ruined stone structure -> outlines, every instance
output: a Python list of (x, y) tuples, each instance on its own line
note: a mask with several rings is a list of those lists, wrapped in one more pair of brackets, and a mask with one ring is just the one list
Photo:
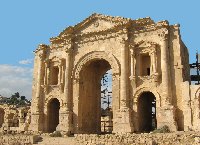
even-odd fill
[(24, 131), (28, 131), (31, 120), (31, 113), (30, 106), (16, 107), (18, 106), (13, 105), (1, 104), (0, 107), (0, 133), (4, 132), (13, 131), (17, 133), (24, 132)]
[(189, 58), (188, 51), (181, 39), (179, 25), (169, 25), (168, 21), (161, 21), (156, 23), (150, 18), (144, 18), (135, 20), (119, 17), (106, 16), (99, 14), (93, 14), (82, 22), (72, 27), (68, 27), (56, 37), (50, 39), (50, 45), (41, 45), (35, 50), (33, 90), (31, 113), (31, 122), (29, 130), (47, 132), (52, 132), (56, 130), (75, 134), (84, 133), (101, 133), (101, 96), (100, 81), (105, 72), (111, 69), (112, 73), (112, 91), (113, 133), (140, 132), (150, 131), (154, 128), (158, 128), (167, 125), (171, 131), (184, 130), (200, 130), (199, 125), (200, 118), (199, 114), (200, 104), (199, 98), (200, 86), (190, 85), (189, 63), (188, 58)]

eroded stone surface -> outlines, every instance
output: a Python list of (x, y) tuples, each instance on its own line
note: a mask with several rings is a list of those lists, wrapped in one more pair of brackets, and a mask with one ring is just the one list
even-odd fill
[[(93, 14), (82, 22), (72, 27), (68, 27), (56, 37), (50, 39), (51, 45), (39, 45), (35, 52), (32, 111), (31, 130), (47, 132), (51, 132), (57, 130), (73, 133), (101, 133), (100, 82), (101, 77), (107, 70), (112, 69), (112, 89), (113, 133), (130, 132), (143, 132), (152, 130), (152, 122), (158, 128), (167, 125), (171, 131), (184, 130), (198, 130), (199, 112), (199, 86), (190, 85), (190, 81), (188, 55), (188, 51), (181, 39), (179, 25), (169, 25), (168, 21), (161, 21), (156, 23), (149, 18), (145, 18), (134, 20), (118, 17), (114, 17), (97, 14)], [(148, 112), (149, 101), (156, 101), (156, 114), (153, 122), (151, 118), (152, 111)]]
[[(35, 51), (31, 113), (26, 119), (15, 112), (17, 115), (12, 117), (11, 121), (13, 125), (9, 125), (8, 109), (0, 109), (0, 121), (1, 129), (5, 130), (7, 126), (11, 130), (30, 131), (36, 133), (60, 131), (65, 134), (101, 134), (102, 129), (101, 108), (101, 94), (100, 81), (105, 72), (111, 69), (112, 75), (112, 120), (111, 118), (112, 130), (108, 132), (118, 133), (148, 132), (166, 125), (172, 131), (199, 131), (200, 85), (190, 85), (189, 53), (181, 38), (179, 25), (169, 25), (168, 21), (155, 22), (149, 18), (145, 18), (134, 20), (118, 17), (105, 16), (100, 14), (94, 14), (89, 17), (77, 25), (68, 27), (56, 37), (50, 39), (50, 45), (41, 44)], [(154, 106), (154, 114), (152, 120), (152, 109)], [(199, 138), (195, 138), (196, 143)], [(18, 122), (18, 126), (14, 125)]]
[(4, 104), (5, 105), (0, 105), (0, 132), (3, 133), (10, 133), (14, 132), (15, 133), (19, 133), (23, 132), (28, 131), (29, 126), (31, 121), (31, 111), (30, 106), (18, 107), (14, 105), (10, 105)]

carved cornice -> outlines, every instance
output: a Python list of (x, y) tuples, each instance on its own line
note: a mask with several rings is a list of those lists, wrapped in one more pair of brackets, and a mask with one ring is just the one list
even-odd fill
[[(88, 42), (92, 42), (100, 40), (103, 40), (111, 38), (115, 38), (122, 34), (126, 34), (128, 33), (131, 35), (147, 32), (154, 31), (158, 31), (158, 37), (165, 39), (167, 38), (167, 34), (163, 29), (163, 28), (167, 30), (168, 30), (169, 25), (168, 21), (162, 21), (155, 23), (152, 19), (148, 17), (146, 18), (142, 18), (134, 20), (128, 19), (130, 18), (116, 17), (108, 16), (100, 14), (95, 13), (81, 22), (74, 26), (71, 26), (67, 28), (63, 31), (56, 37), (50, 39), (51, 45), (50, 47), (46, 45), (43, 46), (45, 47), (49, 47), (50, 52), (55, 51), (63, 51), (67, 52), (71, 49), (72, 49), (74, 44), (76, 45), (83, 44)], [(112, 23), (115, 25), (111, 28), (101, 30), (94, 32), (90, 32), (78, 33), (80, 29), (86, 28), (86, 24), (87, 25), (97, 20), (104, 20), (108, 22)], [(35, 51), (36, 52), (42, 48), (40, 48)]]
[(133, 25), (131, 30), (130, 33), (133, 34), (137, 34), (141, 33), (154, 31), (159, 30), (163, 28), (168, 28), (169, 26), (169, 25), (168, 21), (160, 21), (156, 23), (152, 23), (154, 22), (147, 24), (143, 23), (143, 25)]
[[(71, 38), (76, 35), (76, 37), (81, 36), (81, 37), (91, 35), (97, 35), (98, 32), (98, 35), (104, 35), (102, 34), (110, 31), (114, 31), (112, 32), (115, 33), (116, 29), (120, 27), (126, 28), (128, 26), (129, 28), (130, 26), (132, 30), (145, 30), (146, 32), (147, 26), (154, 27), (155, 27), (155, 22), (148, 17), (146, 18), (141, 18), (134, 20), (129, 19), (131, 18), (116, 17), (108, 16), (100, 14), (95, 14), (97, 13), (93, 14), (92, 15), (81, 22), (74, 26), (71, 26), (67, 28), (56, 37), (55, 38), (51, 38), (51, 42), (54, 43), (61, 43), (65, 42), (65, 39)], [(76, 32), (83, 28), (89, 23), (91, 23), (97, 20), (104, 20), (108, 22), (116, 24), (115, 25), (115, 26), (109, 29), (106, 29), (102, 31), (93, 32), (91, 33), (87, 33), (87, 32), (82, 35), (77, 35)]]
[(138, 54), (141, 53), (147, 53), (151, 54), (157, 51), (158, 49), (159, 51), (159, 46), (158, 48), (159, 45), (157, 43), (148, 41), (141, 41), (137, 43), (136, 43), (133, 48), (134, 48), (136, 52), (134, 52)]
[(49, 48), (49, 45), (41, 44), (39, 44), (38, 47), (34, 52), (35, 54), (39, 52), (40, 51), (44, 52), (45, 51)]
[(61, 50), (65, 51), (72, 48), (73, 46), (73, 36), (69, 36), (60, 38), (59, 37), (51, 38), (51, 45), (50, 49), (51, 53), (53, 51), (60, 51), (58, 50), (62, 51)]
[(59, 36), (50, 38), (50, 42), (53, 44), (65, 44), (71, 42), (74, 36), (74, 35), (75, 34), (72, 33), (68, 34), (62, 35), (62, 37)]
[(96, 42), (94, 41), (104, 40), (112, 38), (116, 38), (120, 36), (118, 35), (122, 35), (127, 33), (122, 29), (108, 29), (110, 30), (95, 32), (89, 33), (80, 35), (76, 35), (75, 44), (82, 44), (90, 42)]

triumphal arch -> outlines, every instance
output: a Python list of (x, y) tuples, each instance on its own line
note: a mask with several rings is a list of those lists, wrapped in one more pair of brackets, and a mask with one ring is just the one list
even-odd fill
[(195, 129), (193, 130), (198, 130), (199, 113), (199, 93), (198, 86), (190, 86), (190, 80), (188, 54), (187, 48), (182, 41), (178, 24), (174, 25), (169, 25), (168, 21), (160, 21), (155, 23), (152, 19), (148, 17), (134, 20), (120, 17), (114, 17), (98, 14), (94, 14), (77, 24), (67, 28), (56, 37), (50, 39), (50, 45), (41, 44), (35, 51), (35, 55), (33, 89), (31, 117), (31, 123), (30, 127), (32, 131), (52, 132), (56, 130), (71, 133), (101, 133), (101, 78), (109, 69), (112, 74), (112, 125), (112, 133), (139, 132), (151, 131), (153, 128), (157, 128), (167, 125), (171, 131)]

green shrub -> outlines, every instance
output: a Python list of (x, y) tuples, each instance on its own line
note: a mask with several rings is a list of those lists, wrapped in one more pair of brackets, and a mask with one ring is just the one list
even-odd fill
[(161, 128), (157, 129), (156, 128), (153, 132), (152, 130), (152, 133), (169, 133), (170, 131), (169, 127), (166, 125), (162, 126)]
[(50, 137), (62, 137), (62, 133), (61, 135), (60, 131), (54, 131), (54, 132), (49, 134)]

